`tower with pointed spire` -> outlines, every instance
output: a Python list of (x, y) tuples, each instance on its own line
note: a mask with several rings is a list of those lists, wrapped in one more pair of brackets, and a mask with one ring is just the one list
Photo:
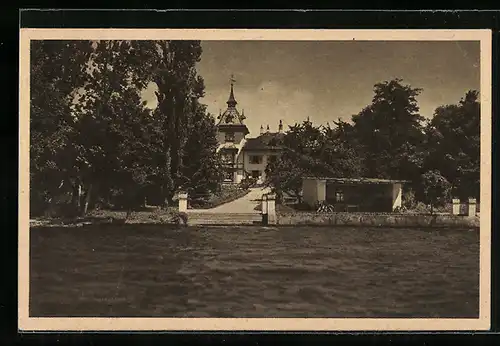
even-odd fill
[(265, 172), (268, 163), (276, 159), (282, 150), (281, 141), (284, 134), (282, 121), (280, 120), (278, 128), (278, 132), (271, 132), (269, 124), (260, 126), (260, 134), (254, 138), (247, 138), (249, 131), (244, 121), (246, 118), (242, 109), (241, 114), (237, 108), (238, 103), (235, 97), (234, 87), (235, 79), (231, 75), (230, 84), (229, 96), (226, 102), (227, 106), (226, 110), (219, 113), (217, 126), (218, 134), (218, 151), (222, 156), (224, 163), (224, 168), (225, 183), (239, 183), (245, 178), (254, 178), (258, 184), (262, 184), (266, 178)]
[(230, 90), (228, 100), (226, 101), (227, 107), (225, 111), (219, 114), (217, 126), (218, 136), (217, 135), (219, 145), (218, 150), (222, 155), (225, 165), (225, 181), (230, 182), (238, 182), (243, 174), (241, 163), (238, 162), (240, 154), (245, 142), (245, 137), (249, 134), (249, 130), (244, 122), (245, 118), (244, 114), (239, 112), (236, 107), (238, 103), (234, 95), (234, 86), (235, 80), (233, 75), (231, 75), (230, 82)]
[(221, 132), (232, 132), (236, 133), (240, 132), (245, 136), (249, 133), (248, 129), (244, 123), (245, 118), (244, 114), (239, 112), (236, 107), (238, 103), (235, 98), (234, 93), (234, 86), (235, 80), (233, 76), (231, 76), (230, 83), (230, 91), (228, 99), (226, 102), (227, 106), (226, 110), (222, 113), (220, 113), (218, 119), (219, 121), (217, 125)]

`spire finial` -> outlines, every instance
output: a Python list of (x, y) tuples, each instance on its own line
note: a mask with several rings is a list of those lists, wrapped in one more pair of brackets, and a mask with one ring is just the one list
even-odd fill
[(260, 134), (263, 134), (264, 130), (263, 125), (261, 125), (260, 128)]
[(267, 125), (266, 132), (269, 132), (270, 130), (269, 125)]
[(279, 132), (281, 133), (283, 129), (283, 126), (281, 118), (279, 121), (278, 133)]
[(234, 97), (234, 95), (233, 86), (236, 81), (233, 74), (231, 74), (230, 81), (230, 85), (231, 85), (230, 89), (230, 93), (229, 98), (227, 102), (228, 106), (233, 107), (235, 107), (237, 103)]

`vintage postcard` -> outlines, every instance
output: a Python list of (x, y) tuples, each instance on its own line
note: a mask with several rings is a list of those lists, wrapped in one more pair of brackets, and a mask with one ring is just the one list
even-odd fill
[(19, 330), (24, 331), (376, 331), (486, 330), (490, 329), (491, 105), (491, 30), (265, 30), (81, 29), (20, 29)]

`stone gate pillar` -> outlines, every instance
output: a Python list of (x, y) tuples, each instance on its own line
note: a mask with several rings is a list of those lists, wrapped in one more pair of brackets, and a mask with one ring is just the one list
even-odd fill
[(188, 194), (186, 193), (179, 193), (178, 197), (178, 201), (179, 205), (178, 206), (179, 212), (187, 212), (187, 206)]
[(452, 214), (455, 215), (459, 215), (460, 213), (460, 199), (452, 199)]
[(268, 222), (268, 207), (267, 194), (263, 194), (265, 195), (262, 195), (261, 204), (261, 208), (262, 222), (265, 226)]
[(276, 195), (274, 194), (268, 194), (267, 197), (267, 218), (268, 224), (273, 225), (277, 223), (277, 219), (276, 215), (275, 204)]
[(262, 214), (266, 214), (268, 213), (267, 206), (267, 194), (265, 194), (262, 196), (261, 203)]
[(476, 215), (476, 199), (472, 198), (469, 198), (468, 201), (468, 216), (471, 217), (475, 217)]

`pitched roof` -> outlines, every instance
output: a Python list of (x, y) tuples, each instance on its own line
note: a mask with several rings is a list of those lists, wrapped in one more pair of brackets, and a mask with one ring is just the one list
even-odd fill
[(283, 148), (281, 144), (281, 140), (285, 134), (282, 133), (265, 133), (255, 138), (248, 138), (243, 149), (248, 150), (279, 150)]
[(219, 121), (218, 125), (243, 125), (243, 121), (245, 118), (244, 114), (240, 114), (236, 107), (237, 101), (235, 100), (232, 82), (231, 84), (230, 94), (227, 103), (228, 107), (223, 113), (218, 116)]
[(231, 83), (231, 85), (230, 94), (227, 102), (228, 106), (233, 107), (237, 104), (237, 101), (235, 100), (233, 88), (233, 83)]

